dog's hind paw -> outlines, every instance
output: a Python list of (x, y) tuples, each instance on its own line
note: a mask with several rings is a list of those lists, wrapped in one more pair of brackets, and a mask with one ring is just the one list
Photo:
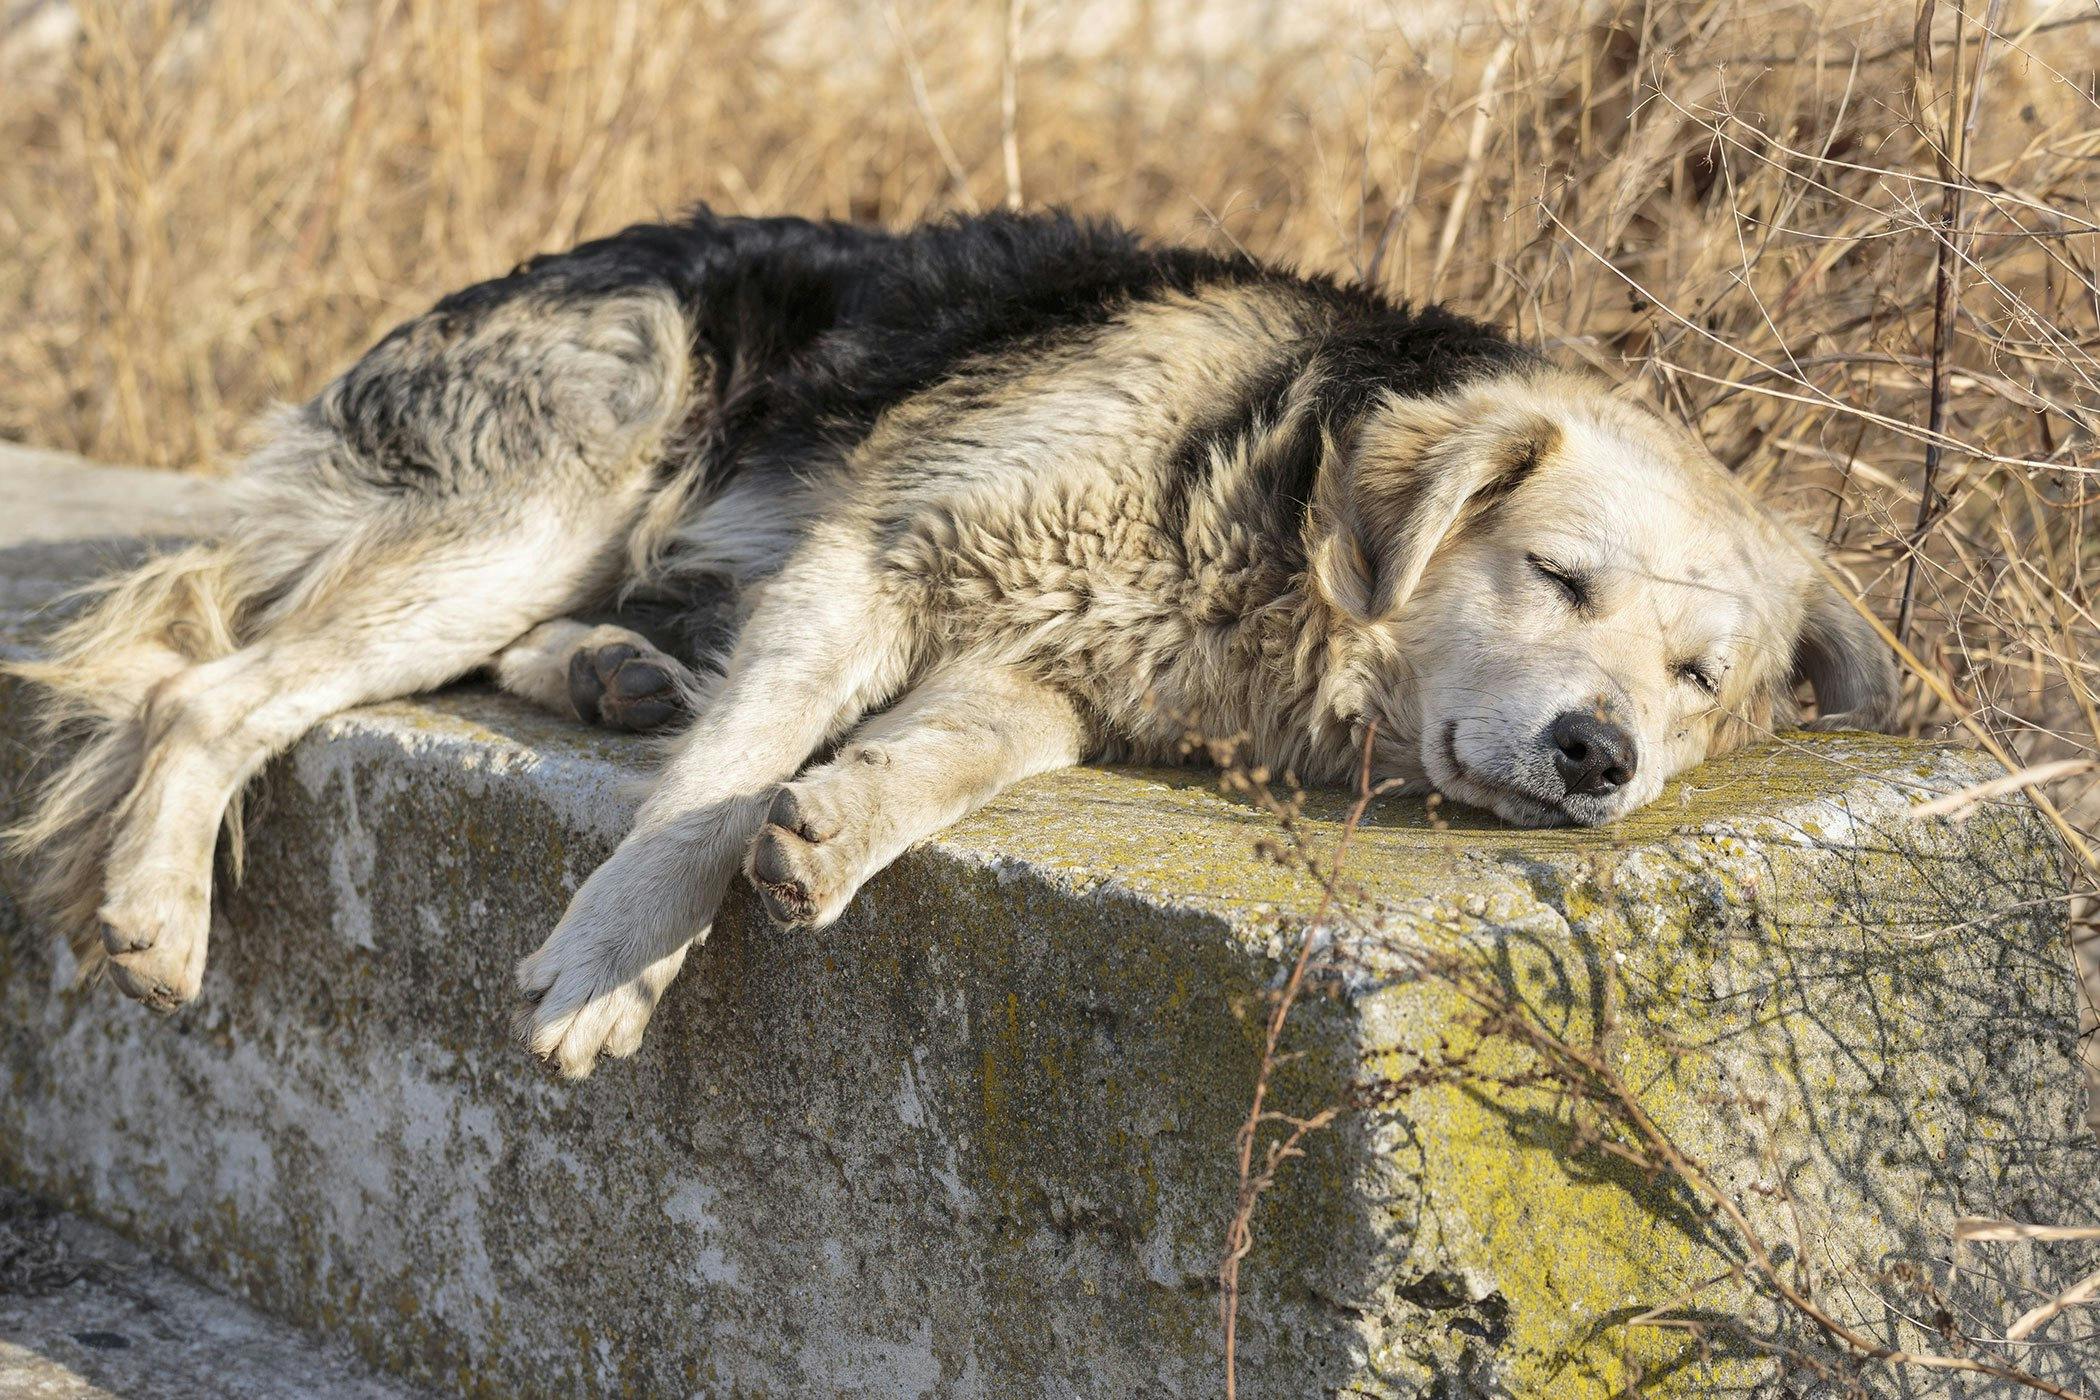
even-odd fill
[(690, 718), (689, 684), (681, 664), (629, 633), (630, 638), (579, 647), (570, 658), (568, 673), (569, 697), (579, 717), (588, 722), (628, 732), (651, 732), (664, 729)]
[(210, 911), (209, 888), (190, 880), (165, 877), (132, 881), (111, 895), (98, 914), (109, 977), (123, 993), (158, 1011), (170, 1012), (194, 999), (200, 990), (208, 943)]

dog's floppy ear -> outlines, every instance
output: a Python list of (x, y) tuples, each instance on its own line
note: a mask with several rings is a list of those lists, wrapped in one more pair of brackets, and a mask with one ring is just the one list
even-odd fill
[(1309, 521), (1309, 566), (1314, 587), (1335, 609), (1362, 623), (1396, 617), (1418, 587), (1436, 551), (1459, 530), (1521, 484), (1553, 450), (1560, 438), (1559, 426), (1541, 415), (1493, 416), (1468, 423), (1457, 405), (1445, 401), (1388, 400), (1363, 417), (1349, 441), (1327, 446)]
[(1805, 727), (1817, 730), (1888, 730), (1894, 719), (1899, 696), (1898, 677), (1893, 655), (1881, 636), (1819, 570), (1809, 581), (1792, 663), (1792, 681), (1809, 683), (1817, 700), (1818, 717)]

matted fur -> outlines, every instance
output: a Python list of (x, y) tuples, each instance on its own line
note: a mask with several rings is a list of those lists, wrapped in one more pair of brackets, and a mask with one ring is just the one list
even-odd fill
[[(1464, 318), (1235, 258), (1145, 244), (1120, 229), (1054, 215), (960, 220), (899, 235), (808, 221), (721, 219), (636, 228), (457, 294), (387, 337), (308, 406), (284, 414), (251, 467), (243, 521), (226, 540), (149, 564), (117, 583), (21, 674), (44, 687), (47, 730), (78, 745), (13, 840), (38, 867), (41, 904), (128, 993), (169, 1008), (195, 995), (208, 928), (211, 840), (248, 774), (319, 718), (347, 705), (428, 688), (479, 667), (538, 704), (615, 724), (653, 723), (677, 699), (692, 712), (630, 834), (520, 970), (526, 1040), (569, 1075), (628, 1052), (740, 866), (779, 920), (821, 926), (896, 853), (1024, 776), (1092, 756), (1175, 761), (1190, 733), (1237, 737), (1255, 760), (1313, 782), (1343, 781), (1372, 730), (1380, 771), (1524, 822), (1604, 822), (1651, 798), (1669, 775), (1793, 716), (1795, 682), (1814, 684), (1828, 725), (1886, 722), (1894, 676), (1869, 627), (1821, 580), (1802, 538), (1761, 512), (1684, 433)], [(675, 611), (702, 578), (733, 591), (734, 645), (694, 673), (634, 631), (569, 616), (644, 596)]]

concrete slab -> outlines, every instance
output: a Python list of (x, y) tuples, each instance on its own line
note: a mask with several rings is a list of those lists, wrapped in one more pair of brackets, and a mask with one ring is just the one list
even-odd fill
[(206, 532), (225, 517), (223, 482), (214, 478), (91, 463), (74, 456), (0, 441), (0, 546), (132, 536), (191, 535)]
[[(164, 1021), (101, 991), (67, 992), (68, 964), (0, 897), (0, 1172), (142, 1240), (191, 1271), (422, 1385), (481, 1394), (1212, 1395), (1219, 1389), (1216, 1268), (1233, 1197), (1232, 1138), (1251, 1093), (1266, 997), (1319, 898), (1311, 882), (1254, 858), (1275, 825), (1194, 772), (1080, 770), (1031, 782), (898, 862), (824, 935), (778, 934), (739, 896), (667, 1000), (643, 1052), (579, 1087), (549, 1082), (509, 1039), (509, 971), (623, 829), (648, 752), (470, 688), (332, 719), (261, 779), (246, 882), (223, 895), (205, 996)], [(1261, 1207), (1241, 1345), (1247, 1395), (1559, 1395), (1748, 1393), (1770, 1375), (1769, 1354), (1628, 1323), (1685, 1291), (1721, 1309), (1732, 1255), (1694, 1202), (1585, 1146), (1579, 1113), (1510, 1057), (1447, 984), (1415, 975), (1422, 947), (1464, 950), (1544, 1022), (1607, 1049), (1670, 1133), (1708, 1160), (1777, 1239), (1805, 1240), (1830, 1305), (1871, 1334), (1916, 1344), (1879, 1285), (1900, 1263), (1973, 1327), (2002, 1329), (2033, 1294), (2100, 1265), (2093, 1247), (1974, 1254), (1953, 1268), (1949, 1228), (1963, 1214), (2083, 1224), (2100, 1161), (2082, 1127), (2060, 864), (2024, 802), (1990, 803), (1965, 823), (1912, 819), (1915, 807), (1993, 771), (1973, 754), (1888, 739), (1794, 736), (1698, 770), (1642, 815), (1606, 832), (1519, 832), (1394, 798), (1375, 804), (1350, 861), (1360, 919), (1328, 930), (1337, 975), (1294, 1021), (1277, 1105), (1306, 1112), (1382, 1084), (1383, 1101), (1320, 1135)], [(2033, 1364), (2088, 1384), (2094, 1349), (2052, 1344)], [(1344, 799), (1310, 797), (1304, 831), (1332, 843)], [(1930, 1375), (1903, 1380), (1903, 1395), (1991, 1393)], [(44, 555), (18, 598), (81, 565)], [(18, 784), (37, 756), (10, 745), (0, 763)], [(1774, 1317), (1772, 1345), (1811, 1344)]]

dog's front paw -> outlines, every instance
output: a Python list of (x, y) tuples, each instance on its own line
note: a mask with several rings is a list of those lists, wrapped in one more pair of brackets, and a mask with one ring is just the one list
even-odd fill
[(589, 1076), (601, 1057), (622, 1058), (632, 1054), (638, 1047), (660, 997), (678, 971), (686, 954), (682, 948), (626, 978), (594, 953), (589, 941), (564, 928), (518, 965), (516, 983), (529, 1004), (519, 1015), (518, 1031), (532, 1053), (568, 1079)]
[(765, 824), (753, 841), (745, 861), (745, 874), (760, 895), (770, 917), (785, 929), (819, 930), (835, 921), (865, 878), (863, 845), (837, 808), (815, 787), (784, 787), (774, 799)]
[(200, 991), (209, 935), (210, 895), (208, 884), (192, 879), (164, 875), (132, 878), (113, 888), (98, 914), (109, 976), (123, 993), (157, 1011), (171, 1012), (195, 998)]

